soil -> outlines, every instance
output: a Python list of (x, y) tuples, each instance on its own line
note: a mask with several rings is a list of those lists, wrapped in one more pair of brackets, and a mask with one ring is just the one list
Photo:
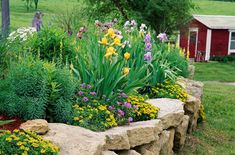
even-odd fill
[(25, 122), (25, 121), (19, 118), (15, 117), (9, 117), (2, 115), (0, 115), (0, 120), (16, 120), (14, 122), (1, 126), (0, 125), (0, 130), (8, 130), (13, 131), (15, 129), (19, 129), (20, 125), (24, 122)]

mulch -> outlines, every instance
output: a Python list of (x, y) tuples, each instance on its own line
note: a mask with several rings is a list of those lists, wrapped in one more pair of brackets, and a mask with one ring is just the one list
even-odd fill
[(0, 115), (0, 120), (16, 120), (14, 122), (1, 126), (0, 125), (0, 130), (8, 130), (13, 131), (15, 129), (19, 129), (20, 125), (25, 122), (25, 121), (17, 117), (8, 117), (4, 115)]

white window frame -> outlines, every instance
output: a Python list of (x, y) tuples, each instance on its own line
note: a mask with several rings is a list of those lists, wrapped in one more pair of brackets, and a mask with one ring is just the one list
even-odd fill
[[(235, 53), (235, 49), (232, 49), (230, 48), (231, 46), (232, 39), (231, 41), (232, 37), (232, 33), (235, 33), (235, 30), (229, 30), (229, 39), (228, 52), (229, 54), (234, 53)], [(235, 41), (235, 40), (234, 39), (234, 41)]]

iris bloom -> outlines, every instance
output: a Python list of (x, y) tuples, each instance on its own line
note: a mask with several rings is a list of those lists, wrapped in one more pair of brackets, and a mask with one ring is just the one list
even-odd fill
[(111, 44), (113, 45), (122, 46), (121, 41), (121, 39), (119, 38), (115, 38), (113, 43)]
[(116, 55), (116, 51), (115, 48), (111, 47), (107, 48), (106, 52), (105, 57), (108, 58), (113, 55)]
[(108, 34), (111, 38), (115, 38), (116, 34), (115, 36), (115, 32), (113, 28), (109, 28), (108, 31), (107, 36)]
[(127, 67), (124, 67), (123, 70), (123, 72), (125, 75), (129, 74), (129, 70), (131, 70)]
[(126, 52), (124, 55), (124, 58), (127, 60), (131, 59), (130, 58), (130, 53)]
[(108, 41), (106, 37), (103, 37), (101, 41), (98, 42), (103, 45), (108, 45)]

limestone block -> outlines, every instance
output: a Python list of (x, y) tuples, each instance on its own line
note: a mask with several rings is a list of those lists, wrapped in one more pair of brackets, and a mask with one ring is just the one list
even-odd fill
[(162, 136), (160, 136), (160, 140), (161, 146), (162, 146), (160, 151), (160, 155), (172, 155), (175, 153), (173, 152), (174, 138), (175, 130), (173, 129), (169, 129), (171, 130), (167, 130), (163, 131)]
[(99, 155), (101, 154), (103, 150), (103, 146), (105, 143), (105, 137), (101, 134), (76, 126), (72, 126), (64, 124), (56, 123), (49, 123), (49, 131), (44, 137), (44, 138), (52, 141), (52, 142), (60, 147), (60, 155)]
[(167, 129), (171, 127), (177, 127), (182, 121), (184, 115), (184, 111), (183, 106), (184, 108), (184, 103), (179, 100), (173, 99), (163, 98), (159, 98), (161, 99), (152, 99), (145, 101), (151, 104), (160, 108), (160, 110), (158, 114), (158, 119), (160, 119), (161, 120), (163, 125), (163, 129)]
[(173, 151), (174, 149), (174, 152), (179, 152), (184, 146), (187, 134), (187, 132), (189, 121), (189, 116), (185, 115), (184, 115), (182, 123), (175, 129), (174, 145)]
[(43, 134), (47, 133), (48, 129), (48, 122), (46, 120), (40, 119), (36, 119), (34, 120), (29, 120), (24, 123), (21, 124), (20, 127), (21, 130), (27, 130), (38, 133), (39, 134)]

